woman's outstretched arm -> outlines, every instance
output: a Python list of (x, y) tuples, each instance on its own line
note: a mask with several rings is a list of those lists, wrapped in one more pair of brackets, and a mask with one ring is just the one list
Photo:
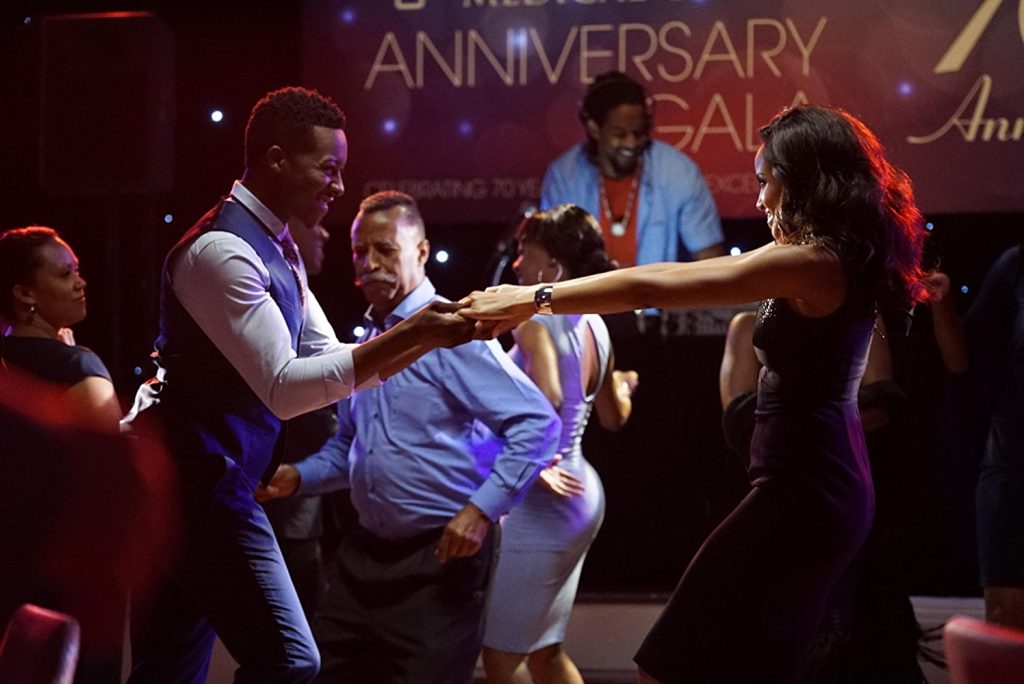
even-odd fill
[[(806, 315), (826, 315), (838, 308), (845, 298), (846, 284), (843, 269), (836, 255), (824, 247), (808, 245), (776, 245), (772, 244), (743, 255), (720, 257), (698, 262), (654, 264), (629, 268), (552, 284), (551, 310), (555, 313), (614, 313), (649, 307), (665, 308), (723, 306), (774, 298), (797, 299)], [(467, 317), (485, 320), (522, 321), (535, 313), (534, 297), (539, 286), (503, 286), (483, 292), (474, 292), (467, 300), (470, 306), (459, 313)]]

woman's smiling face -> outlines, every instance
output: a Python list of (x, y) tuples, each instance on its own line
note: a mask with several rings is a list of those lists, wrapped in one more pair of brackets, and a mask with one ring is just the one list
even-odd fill
[(772, 236), (776, 243), (785, 243), (785, 235), (782, 228), (780, 216), (780, 210), (782, 198), (782, 187), (774, 175), (771, 164), (764, 159), (762, 147), (755, 155), (754, 166), (760, 189), (755, 208), (765, 213)]

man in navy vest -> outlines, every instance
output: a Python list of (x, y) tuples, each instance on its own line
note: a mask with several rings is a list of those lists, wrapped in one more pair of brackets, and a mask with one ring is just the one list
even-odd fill
[(165, 426), (168, 444), (179, 471), (184, 516), (181, 549), (167, 571), (167, 583), (154, 598), (133, 607), (133, 682), (204, 682), (215, 634), (239, 664), (235, 682), (309, 682), (317, 675), (320, 657), (265, 514), (252, 495), (265, 472), (272, 472), (281, 421), (345, 398), (357, 388), (374, 386), (432, 348), (464, 342), (473, 333), (471, 324), (451, 314), (458, 306), (433, 303), (384, 335), (358, 346), (340, 344), (311, 291), (289, 232), (289, 220), (297, 217), (303, 226), (318, 226), (333, 200), (343, 193), (342, 174), (348, 157), (343, 114), (333, 102), (310, 89), (286, 88), (268, 94), (254, 107), (245, 132), (245, 173), (226, 197), (184, 235), (165, 260), (161, 288), (160, 334), (156, 346), (165, 381), (157, 410)]

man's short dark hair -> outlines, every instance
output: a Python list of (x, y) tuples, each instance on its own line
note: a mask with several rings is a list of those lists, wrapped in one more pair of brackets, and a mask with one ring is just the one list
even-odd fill
[(375, 193), (363, 199), (359, 206), (358, 219), (368, 214), (387, 211), (396, 207), (403, 207), (415, 222), (418, 231), (421, 237), (426, 237), (424, 221), (415, 200), (411, 195), (399, 191), (388, 190)]
[(359, 207), (359, 214), (365, 214), (386, 211), (396, 207), (405, 207), (409, 212), (417, 217), (421, 216), (415, 199), (411, 196), (403, 192), (390, 190), (375, 193), (362, 200)]
[(275, 145), (292, 150), (300, 150), (310, 144), (312, 129), (317, 126), (338, 129), (345, 129), (345, 117), (338, 105), (329, 98), (313, 90), (300, 87), (285, 87), (269, 93), (256, 103), (250, 115), (245, 132), (245, 167), (251, 168), (256, 165), (269, 148)]

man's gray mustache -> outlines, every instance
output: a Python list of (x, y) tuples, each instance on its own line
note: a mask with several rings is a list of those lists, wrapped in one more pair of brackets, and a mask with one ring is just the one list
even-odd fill
[(361, 286), (375, 282), (383, 282), (389, 284), (393, 284), (397, 283), (397, 275), (386, 273), (370, 273), (356, 278), (356, 285)]

